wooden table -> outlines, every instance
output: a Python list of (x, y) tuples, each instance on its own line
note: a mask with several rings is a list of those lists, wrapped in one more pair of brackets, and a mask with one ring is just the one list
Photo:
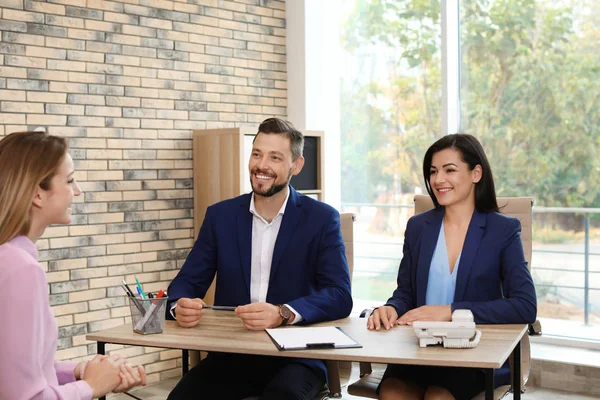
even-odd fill
[[(471, 349), (446, 349), (439, 346), (420, 348), (412, 327), (396, 327), (389, 331), (376, 332), (367, 330), (365, 319), (349, 318), (311, 325), (312, 326), (337, 326), (342, 328), (348, 335), (361, 344), (363, 348), (339, 349), (324, 349), (289, 351), (279, 351), (265, 331), (247, 331), (233, 312), (208, 310), (196, 328), (187, 329), (179, 327), (175, 321), (166, 321), (163, 334), (143, 335), (134, 333), (130, 323), (120, 326), (88, 334), (85, 338), (98, 342), (98, 354), (105, 354), (105, 343), (177, 349), (183, 350), (183, 373), (187, 373), (188, 367), (187, 356), (188, 350), (196, 350), (300, 358), (306, 358), (341, 361), (361, 361), (385, 364), (400, 364), (465, 367), (485, 369), (486, 378), (486, 399), (492, 400), (494, 385), (494, 369), (500, 368), (512, 353), (514, 354), (513, 388), (520, 388), (520, 340), (527, 330), (527, 325), (478, 325), (478, 329), (482, 331), (482, 337), (478, 347)], [(520, 400), (520, 390), (515, 390), (514, 400)]]

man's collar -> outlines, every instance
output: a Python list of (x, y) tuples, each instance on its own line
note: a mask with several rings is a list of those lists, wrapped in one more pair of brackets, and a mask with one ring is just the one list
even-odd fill
[[(251, 195), (250, 205), (249, 210), (252, 214), (261, 218), (264, 219), (257, 211), (255, 207), (255, 202), (254, 198), (255, 194), (256, 193), (252, 192)], [(276, 216), (282, 215), (285, 213), (285, 209), (287, 205), (290, 196), (291, 190), (288, 184), (288, 192), (286, 196), (285, 200), (282, 205)]]

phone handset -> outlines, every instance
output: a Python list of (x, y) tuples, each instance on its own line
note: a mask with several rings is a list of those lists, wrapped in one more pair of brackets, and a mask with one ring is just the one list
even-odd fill
[(465, 310), (455, 310), (452, 314), (452, 322), (424, 321), (418, 321), (413, 323), (414, 332), (419, 339), (419, 343), (420, 347), (425, 347), (428, 345), (434, 345), (441, 344), (446, 348), (475, 348), (479, 343), (482, 335), (481, 331), (477, 330), (473, 318), (472, 311), (464, 309)]

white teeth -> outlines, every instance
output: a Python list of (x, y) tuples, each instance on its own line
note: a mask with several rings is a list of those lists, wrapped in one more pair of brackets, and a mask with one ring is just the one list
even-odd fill
[(447, 192), (453, 189), (445, 188), (441, 188), (443, 189), (438, 189), (439, 192)]
[(258, 174), (255, 176), (259, 179), (266, 180), (272, 179), (271, 177), (264, 175), (258, 175)]

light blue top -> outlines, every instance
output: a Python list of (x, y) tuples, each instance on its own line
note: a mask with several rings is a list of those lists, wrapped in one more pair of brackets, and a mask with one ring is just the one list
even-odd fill
[(462, 252), (458, 255), (452, 274), (450, 271), (444, 228), (443, 219), (430, 267), (426, 295), (426, 305), (451, 305), (454, 300), (456, 285), (457, 272)]

